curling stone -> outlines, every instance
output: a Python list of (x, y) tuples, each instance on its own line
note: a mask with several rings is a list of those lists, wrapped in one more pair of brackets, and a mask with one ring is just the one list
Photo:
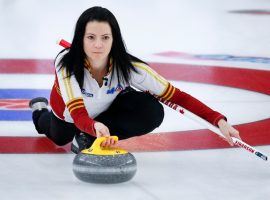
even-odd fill
[[(82, 151), (76, 155), (73, 161), (73, 172), (78, 179), (85, 182), (94, 183), (105, 183), (109, 184), (114, 183), (119, 183), (128, 181), (133, 178), (136, 172), (137, 168), (136, 160), (134, 156), (130, 153), (125, 150), (119, 148), (107, 147), (100, 147), (101, 143), (107, 138), (101, 137), (96, 139), (90, 148)], [(118, 136), (111, 136), (114, 140), (118, 141)]]

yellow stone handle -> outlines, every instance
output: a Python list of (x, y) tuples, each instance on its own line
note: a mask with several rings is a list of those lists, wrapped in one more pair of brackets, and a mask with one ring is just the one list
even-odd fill
[(111, 155), (124, 154), (129, 153), (125, 150), (120, 148), (114, 147), (102, 147), (100, 146), (102, 142), (109, 138), (111, 138), (115, 140), (116, 142), (118, 141), (118, 137), (116, 136), (111, 136), (107, 137), (103, 137), (97, 138), (89, 149), (86, 149), (81, 152), (85, 154), (100, 155)]
[(118, 137), (116, 136), (111, 136), (107, 137), (100, 137), (95, 140), (91, 147), (93, 150), (99, 150), (103, 147), (101, 147), (101, 143), (109, 138), (111, 138), (115, 140), (117, 142), (118, 141)]

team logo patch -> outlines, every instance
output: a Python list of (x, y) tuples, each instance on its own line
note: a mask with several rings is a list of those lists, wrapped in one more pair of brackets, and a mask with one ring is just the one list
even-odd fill
[(107, 94), (114, 94), (115, 92), (119, 92), (123, 90), (123, 86), (122, 88), (121, 84), (118, 84), (117, 86), (107, 90)]

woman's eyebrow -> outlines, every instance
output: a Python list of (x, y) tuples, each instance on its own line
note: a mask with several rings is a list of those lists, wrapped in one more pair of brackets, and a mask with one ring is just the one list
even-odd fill
[[(106, 34), (102, 34), (101, 36), (112, 35), (111, 33), (104, 33)], [(84, 35), (95, 35), (97, 34), (91, 33), (87, 33)]]

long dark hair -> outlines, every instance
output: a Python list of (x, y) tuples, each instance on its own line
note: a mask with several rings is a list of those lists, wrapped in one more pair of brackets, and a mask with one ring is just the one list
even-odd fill
[(108, 57), (112, 58), (113, 63), (113, 69), (112, 73), (117, 73), (118, 82), (124, 81), (128, 83), (130, 79), (131, 70), (137, 72), (135, 68), (131, 63), (132, 61), (143, 62), (143, 61), (128, 53), (125, 46), (118, 23), (115, 17), (108, 9), (100, 7), (91, 7), (82, 13), (78, 20), (76, 24), (74, 35), (70, 48), (65, 49), (60, 52), (56, 57), (55, 61), (60, 54), (66, 50), (69, 51), (65, 54), (64, 54), (57, 64), (60, 68), (64, 67), (67, 71), (68, 77), (74, 74), (76, 79), (81, 89), (83, 87), (84, 77), (84, 60), (86, 57), (83, 47), (83, 39), (87, 23), (91, 21), (106, 22), (110, 25), (112, 33), (113, 41), (111, 50)]

